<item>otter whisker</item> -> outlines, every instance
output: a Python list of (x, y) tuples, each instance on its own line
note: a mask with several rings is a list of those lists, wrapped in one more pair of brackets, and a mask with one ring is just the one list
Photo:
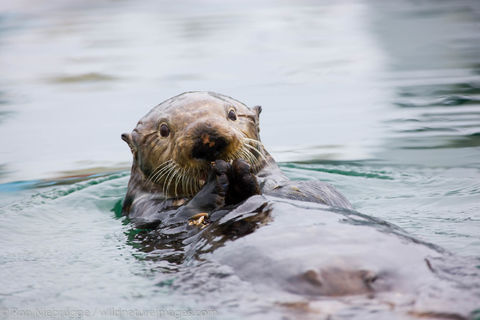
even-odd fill
[(245, 147), (242, 149), (245, 156), (250, 162), (252, 166), (254, 171), (258, 171), (258, 170), (262, 165), (261, 159), (260, 159), (253, 154), (251, 150)]
[(178, 197), (178, 190), (177, 192), (178, 185), (181, 180), (181, 177), (182, 173), (181, 168), (178, 168), (176, 172), (175, 183), (175, 197)]
[(192, 184), (193, 190), (192, 194), (194, 194), (198, 192), (200, 188), (199, 187), (199, 181), (198, 177), (200, 173), (198, 169), (199, 168), (196, 168), (193, 173), (192, 176)]
[(162, 178), (170, 173), (170, 170), (172, 170), (173, 165), (174, 164), (170, 162), (167, 166), (160, 171), (156, 176), (153, 182), (155, 183), (159, 183)]
[(183, 168), (179, 166), (178, 167), (178, 163), (175, 168), (175, 172), (173, 177), (172, 178), (172, 183), (175, 182), (174, 192), (176, 198), (178, 195), (178, 183), (179, 183), (181, 179), (182, 173)]
[(190, 195), (189, 186), (189, 181), (190, 171), (192, 171), (188, 168), (182, 168), (183, 171), (182, 176), (182, 187), (184, 195), (188, 196)]
[(171, 182), (173, 177), (175, 176), (175, 172), (174, 168), (172, 168), (171, 172), (172, 173), (168, 175), (165, 181), (165, 187), (166, 191), (165, 192), (164, 191), (165, 195), (169, 195), (170, 187)]
[[(167, 191), (168, 192), (169, 192), (171, 184), (177, 179), (178, 172), (179, 168), (177, 164), (175, 162), (172, 169), (172, 175), (168, 178)], [(176, 198), (176, 191), (175, 189), (175, 195), (174, 195)]]
[(200, 181), (200, 177), (202, 176), (202, 170), (198, 168), (196, 168), (194, 173), (194, 188), (195, 188), (194, 192), (196, 193), (201, 189), (202, 185)]
[[(245, 143), (244, 146), (251, 149), (252, 150), (254, 150), (264, 161), (268, 163), (269, 162), (261, 151), (256, 147), (248, 143)], [(244, 140), (248, 142), (254, 142), (263, 147), (263, 143), (262, 145), (261, 142), (258, 141), (253, 139), (245, 138)]]
[(193, 195), (194, 194), (193, 181), (193, 175), (189, 175), (187, 182), (188, 180), (188, 188), (189, 186), (188, 190), (190, 195)]
[(252, 158), (250, 154), (248, 153), (248, 149), (242, 148), (241, 150), (240, 148), (242, 158), (247, 161), (252, 165), (253, 165)]
[(172, 160), (170, 160), (166, 162), (164, 167), (160, 170), (158, 172), (155, 176), (154, 180), (152, 180), (156, 183), (160, 180), (163, 175), (171, 169), (173, 165), (174, 165)]
[(182, 168), (181, 185), (184, 195), (186, 192), (186, 182), (184, 181), (186, 181), (185, 177), (186, 178), (187, 173), (185, 168)]
[(182, 194), (180, 195), (184, 195), (186, 194), (185, 185), (185, 178), (187, 174), (187, 172), (185, 168), (181, 167), (179, 167), (178, 172), (178, 176), (176, 184), (175, 190), (177, 190), (177, 184), (179, 184), (182, 191)]
[(151, 179), (152, 182), (154, 183), (158, 183), (158, 181), (160, 181), (166, 171), (167, 173), (169, 169), (169, 166), (165, 166), (165, 167), (158, 171)]
[(240, 150), (242, 155), (245, 159), (245, 160), (249, 161), (251, 165), (253, 165), (258, 161), (252, 153), (246, 148), (246, 144), (243, 144), (241, 149)]
[[(259, 160), (258, 157), (255, 154), (256, 154), (259, 154), (257, 149), (247, 144), (245, 146), (245, 152), (246, 152), (253, 158), (256, 163), (260, 161)], [(261, 159), (266, 161), (267, 160), (263, 157), (262, 159), (263, 154), (261, 157)], [(254, 153), (252, 152), (256, 152), (255, 153), (254, 155)]]
[(244, 140), (258, 144), (263, 146), (263, 143), (259, 140), (254, 139), (246, 137), (244, 137), (243, 140)]
[(154, 181), (155, 177), (167, 166), (168, 166), (171, 161), (172, 160), (170, 160), (166, 162), (161, 164), (155, 169), (154, 169), (150, 175), (147, 180), (150, 181)]
[(164, 195), (168, 196), (168, 193), (171, 177), (173, 177), (175, 173), (175, 166), (173, 163), (172, 165), (166, 173), (163, 185), (163, 191)]
[[(261, 148), (264, 149), (264, 146), (262, 142), (258, 140), (253, 139), (245, 137), (244, 139), (243, 137), (243, 143), (247, 145), (255, 148), (259, 151)], [(259, 153), (261, 153), (260, 151)], [(247, 142), (249, 143), (246, 143)]]
[(242, 158), (244, 157), (243, 152), (244, 149), (242, 145), (242, 148), (238, 149), (232, 156), (230, 160), (232, 161), (236, 159)]
[(258, 158), (251, 152), (252, 151), (248, 149), (249, 145), (245, 143), (244, 148), (245, 146), (244, 151), (255, 163), (258, 162)]
[(181, 174), (181, 169), (177, 168), (175, 178), (175, 187), (174, 189), (175, 193), (175, 197), (179, 196), (178, 195), (178, 194), (177, 190), (179, 181), (181, 177), (180, 172)]
[[(249, 138), (248, 137), (246, 133), (242, 132), (242, 148), (248, 148), (253, 150), (258, 155), (267, 163), (269, 163), (269, 162), (264, 155), (263, 152), (260, 151), (260, 147), (256, 147), (260, 145), (263, 149), (263, 145), (261, 141), (255, 139)], [(259, 164), (259, 161), (257, 156), (255, 156), (249, 149), (249, 153), (251, 153), (255, 159), (255, 163)], [(255, 146), (253, 145), (251, 144), (255, 144)]]
[(186, 181), (186, 190), (185, 190), (188, 195), (193, 195), (192, 186), (192, 179), (193, 173), (191, 168), (190, 167), (187, 171), (188, 173)]
[[(168, 166), (166, 170), (160, 175), (156, 178), (155, 183), (160, 183), (160, 181), (165, 180), (165, 179), (171, 172), (171, 166)], [(162, 193), (166, 196), (165, 189), (165, 183), (163, 183)]]
[(167, 182), (166, 189), (166, 194), (170, 196), (171, 196), (170, 190), (171, 182), (172, 182), (174, 177), (175, 177), (175, 168), (172, 168), (171, 173), (168, 177), (166, 181)]

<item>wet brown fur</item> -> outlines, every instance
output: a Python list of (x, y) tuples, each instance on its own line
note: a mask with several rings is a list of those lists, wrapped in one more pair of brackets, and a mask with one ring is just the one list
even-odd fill
[[(250, 185), (258, 182), (261, 193), (287, 198), (322, 203), (333, 206), (351, 208), (349, 202), (330, 185), (319, 181), (291, 181), (284, 175), (261, 143), (259, 133), (259, 118), (261, 107), (249, 108), (244, 104), (230, 97), (212, 92), (186, 92), (165, 101), (155, 107), (141, 119), (131, 134), (124, 133), (121, 138), (128, 143), (133, 155), (133, 161), (130, 180), (123, 208), (124, 215), (131, 215), (132, 205), (136, 206), (134, 216), (142, 215), (142, 210), (148, 209), (166, 199), (189, 199), (198, 193), (204, 184), (211, 169), (211, 163), (216, 160), (230, 162), (239, 159), (247, 162), (256, 181), (250, 181)], [(202, 153), (206, 158), (194, 157), (196, 144), (214, 147), (217, 139), (222, 139), (224, 146), (216, 155), (208, 150)], [(170, 131), (169, 136), (162, 136), (160, 128), (165, 123)], [(229, 113), (232, 109), (235, 114), (235, 120), (230, 119)], [(241, 190), (244, 186), (234, 184), (230, 187)]]
[[(207, 176), (210, 162), (203, 159), (196, 159), (191, 156), (196, 139), (200, 136), (201, 140), (209, 145), (213, 143), (203, 131), (210, 130), (217, 133), (227, 141), (227, 145), (218, 158), (227, 161), (243, 157), (251, 166), (254, 174), (265, 167), (271, 158), (261, 144), (259, 136), (259, 121), (260, 107), (249, 108), (242, 103), (229, 97), (209, 92), (187, 92), (162, 102), (141, 119), (131, 134), (124, 133), (121, 138), (128, 143), (133, 155), (133, 164), (124, 209), (128, 213), (131, 203), (142, 193), (150, 193), (161, 194), (166, 198), (175, 198), (190, 197), (198, 192)], [(162, 124), (167, 124), (171, 133), (166, 137), (162, 137), (159, 129)], [(238, 119), (234, 121), (228, 118), (228, 112), (233, 109)], [(173, 171), (169, 172), (167, 167), (169, 163), (178, 173), (175, 178)], [(250, 157), (245, 157), (245, 149), (250, 151)]]

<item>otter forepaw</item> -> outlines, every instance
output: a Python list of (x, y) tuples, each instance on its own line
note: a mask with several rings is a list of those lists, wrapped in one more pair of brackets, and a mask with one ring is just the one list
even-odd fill
[(216, 182), (216, 186), (215, 190), (218, 195), (222, 197), (226, 197), (229, 187), (230, 181), (229, 177), (231, 173), (232, 166), (227, 162), (223, 160), (217, 160), (214, 162), (212, 162), (212, 166), (215, 176)]
[(211, 169), (207, 181), (201, 189), (189, 202), (186, 207), (189, 209), (188, 214), (192, 211), (210, 212), (225, 205), (225, 199), (229, 186), (229, 176), (231, 169), (231, 165), (224, 161), (218, 160), (211, 163)]
[(250, 165), (246, 161), (239, 159), (235, 159), (231, 164), (223, 160), (217, 160), (211, 163), (211, 170), (207, 182), (195, 197), (189, 202), (188, 207), (194, 209), (209, 212), (227, 205), (233, 205), (241, 202), (253, 195), (260, 194), (260, 189), (255, 175), (252, 173)]
[(260, 194), (260, 190), (256, 176), (252, 172), (251, 167), (245, 160), (241, 159), (237, 159), (232, 162), (231, 169), (230, 182), (230, 186), (226, 201), (227, 204), (235, 204), (240, 202), (244, 200), (253, 195)]

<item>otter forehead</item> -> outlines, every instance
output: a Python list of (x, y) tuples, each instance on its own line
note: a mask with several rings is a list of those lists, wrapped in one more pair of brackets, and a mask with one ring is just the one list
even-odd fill
[(202, 101), (197, 101), (187, 104), (176, 106), (160, 112), (159, 116), (161, 117), (162, 115), (173, 121), (179, 118), (187, 118), (196, 119), (207, 116), (219, 116), (223, 117), (230, 108), (234, 107), (230, 105), (221, 104), (214, 101), (208, 101), (204, 100)]
[(158, 107), (162, 106), (166, 108), (174, 107), (175, 108), (179, 107), (183, 105), (190, 105), (202, 101), (220, 105), (233, 105), (245, 108), (247, 108), (247, 106), (237, 100), (225, 95), (220, 94), (213, 92), (204, 92), (198, 91), (196, 92), (186, 92), (171, 98), (161, 103)]
[(170, 121), (181, 125), (205, 117), (224, 117), (230, 108), (234, 108), (242, 116), (253, 117), (254, 113), (244, 104), (230, 97), (212, 92), (187, 92), (164, 101), (155, 107), (138, 122), (137, 126), (137, 130), (143, 131), (153, 129), (158, 124), (157, 121)]
[(179, 114), (188, 112), (191, 113), (208, 113), (217, 112), (222, 113), (227, 109), (232, 107), (239, 110), (239, 111), (248, 112), (249, 108), (242, 103), (230, 97), (211, 92), (188, 92), (167, 100), (163, 102), (153, 109), (151, 112), (158, 115), (168, 113)]

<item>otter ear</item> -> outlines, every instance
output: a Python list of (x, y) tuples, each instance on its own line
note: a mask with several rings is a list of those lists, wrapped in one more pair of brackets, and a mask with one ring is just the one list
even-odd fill
[(262, 111), (262, 107), (258, 105), (256, 106), (255, 106), (252, 108), (254, 111), (256, 115), (257, 123), (259, 120), (259, 116)]
[(252, 108), (255, 113), (255, 125), (257, 133), (257, 136), (260, 132), (259, 119), (260, 114), (262, 110), (262, 107), (258, 105)]
[(131, 134), (127, 133), (123, 133), (121, 136), (122, 140), (123, 140), (128, 144), (130, 148), (132, 153), (135, 154), (136, 150), (136, 146), (134, 145), (133, 140)]

